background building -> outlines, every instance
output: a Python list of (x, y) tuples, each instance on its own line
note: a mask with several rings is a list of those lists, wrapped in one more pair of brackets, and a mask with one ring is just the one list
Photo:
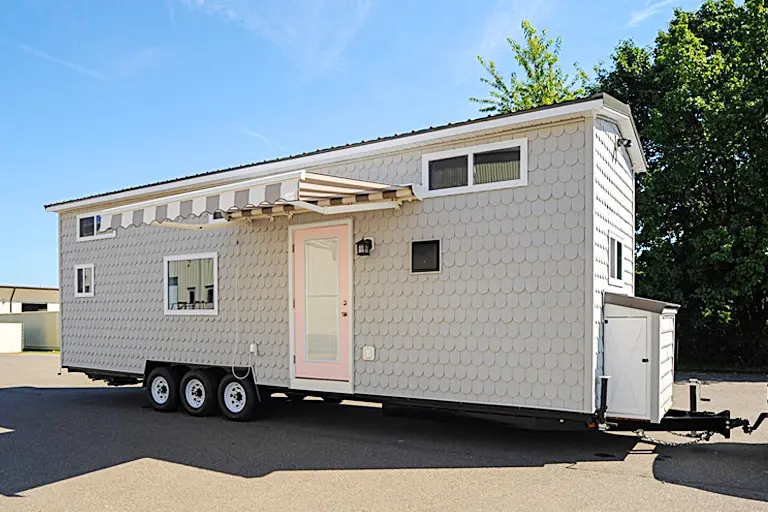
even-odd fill
[(58, 350), (60, 346), (60, 301), (58, 288), (4, 285), (0, 287), (0, 352), (19, 352), (23, 350)]

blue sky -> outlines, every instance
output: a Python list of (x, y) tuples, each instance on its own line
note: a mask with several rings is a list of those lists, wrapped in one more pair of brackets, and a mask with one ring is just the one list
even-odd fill
[(562, 60), (591, 70), (624, 37), (648, 45), (669, 20), (675, 7), (696, 8), (696, 1), (676, 0), (574, 2), (566, 0), (407, 1), (403, 0), (136, 0), (132, 2), (20, 0), (0, 2), (0, 201), (5, 210), (0, 226), (0, 284), (58, 285), (57, 215), (43, 212), (43, 204), (155, 181), (479, 116), (468, 97), (484, 95), (476, 54), (495, 59), (503, 72), (512, 71), (511, 54), (504, 38), (519, 36), (523, 18), (564, 38)]

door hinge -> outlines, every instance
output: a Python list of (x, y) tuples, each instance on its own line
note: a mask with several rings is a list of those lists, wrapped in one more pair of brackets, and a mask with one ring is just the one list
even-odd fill
[(292, 301), (292, 306), (295, 310), (295, 297)]
[(296, 361), (296, 357), (297, 356), (293, 355), (293, 362), (295, 365)]
[(294, 252), (295, 252), (295, 244), (292, 244), (291, 247), (291, 251)]

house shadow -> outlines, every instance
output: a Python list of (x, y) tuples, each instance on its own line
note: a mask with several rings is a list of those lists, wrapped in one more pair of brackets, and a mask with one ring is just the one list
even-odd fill
[[(0, 389), (0, 495), (17, 496), (24, 491), (143, 458), (151, 458), (248, 478), (257, 478), (277, 471), (318, 470), (538, 467), (548, 465), (599, 461), (621, 463), (637, 443), (637, 438), (596, 432), (549, 432), (516, 430), (506, 425), (474, 418), (420, 418), (383, 416), (381, 408), (331, 404), (318, 401), (291, 402), (278, 400), (268, 418), (247, 423), (227, 422), (220, 417), (194, 418), (182, 413), (159, 414), (147, 406), (142, 388), (43, 388), (21, 387)], [(767, 500), (766, 493), (755, 492), (765, 487), (766, 446), (715, 443), (699, 447), (657, 448), (659, 455), (653, 473), (661, 480), (749, 498)], [(722, 452), (728, 453), (730, 466), (722, 469)], [(736, 475), (753, 471), (752, 476)]]

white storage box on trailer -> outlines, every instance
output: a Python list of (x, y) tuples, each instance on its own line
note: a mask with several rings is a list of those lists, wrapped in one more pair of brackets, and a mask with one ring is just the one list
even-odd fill
[(675, 339), (675, 318), (679, 305), (606, 292), (604, 296), (604, 374), (610, 377), (608, 385), (607, 417), (647, 420), (657, 424), (672, 407), (672, 392), (674, 381)]

